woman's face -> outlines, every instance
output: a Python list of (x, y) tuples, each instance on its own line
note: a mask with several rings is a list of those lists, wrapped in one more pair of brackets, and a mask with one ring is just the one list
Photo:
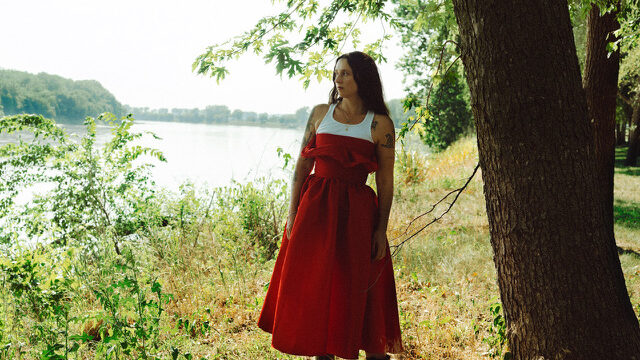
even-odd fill
[(336, 64), (334, 71), (334, 83), (339, 95), (343, 98), (347, 98), (352, 97), (358, 94), (358, 87), (356, 82), (354, 78), (352, 70), (345, 58), (340, 58)]

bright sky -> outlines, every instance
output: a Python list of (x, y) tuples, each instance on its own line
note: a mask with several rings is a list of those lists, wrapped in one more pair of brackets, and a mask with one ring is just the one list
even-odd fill
[[(191, 64), (208, 46), (221, 42), (248, 29), (261, 17), (277, 13), (285, 4), (272, 4), (270, 0), (187, 0), (177, 1), (155, 0), (0, 0), (3, 33), (0, 51), (0, 67), (34, 73), (45, 72), (77, 80), (93, 79), (98, 81), (122, 103), (137, 107), (164, 108), (203, 108), (208, 105), (226, 105), (231, 109), (273, 113), (291, 113), (301, 107), (326, 102), (331, 85), (328, 79), (319, 85), (315, 80), (306, 92), (300, 81), (276, 75), (274, 64), (264, 64), (263, 58), (247, 55), (228, 67), (231, 73), (219, 86), (214, 79), (197, 75), (191, 71)], [(392, 66), (401, 53), (396, 45), (399, 38), (395, 37), (387, 43), (388, 64), (379, 64), (386, 100), (403, 96), (402, 74)], [(382, 33), (379, 23), (362, 33)], [(350, 45), (345, 45), (343, 52), (351, 51)]]

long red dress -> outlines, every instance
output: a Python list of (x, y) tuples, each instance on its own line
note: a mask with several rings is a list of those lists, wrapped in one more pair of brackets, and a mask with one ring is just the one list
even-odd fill
[(315, 171), (306, 180), (301, 190), (298, 208), (290, 239), (285, 231), (258, 324), (260, 328), (272, 334), (272, 347), (285, 353), (308, 356), (330, 354), (349, 359), (357, 358), (359, 349), (374, 353), (398, 353), (402, 351), (394, 277), (388, 244), (385, 258), (374, 262), (371, 258), (372, 237), (378, 215), (376, 194), (366, 183), (367, 174), (377, 169), (375, 145), (369, 141), (347, 136), (321, 133), (316, 135), (302, 151), (301, 156), (315, 159)]

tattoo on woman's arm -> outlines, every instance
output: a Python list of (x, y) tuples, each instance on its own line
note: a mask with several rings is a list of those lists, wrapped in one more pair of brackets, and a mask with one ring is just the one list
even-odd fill
[(378, 122), (379, 121), (373, 120), (371, 127), (371, 129), (375, 130), (376, 126)]
[(386, 141), (386, 143), (381, 145), (382, 147), (389, 148), (393, 148), (394, 146), (394, 136), (391, 134), (389, 133), (385, 135)]
[(310, 127), (311, 124), (309, 123), (306, 128), (304, 134), (302, 143), (302, 147), (306, 146), (308, 143), (311, 137)]

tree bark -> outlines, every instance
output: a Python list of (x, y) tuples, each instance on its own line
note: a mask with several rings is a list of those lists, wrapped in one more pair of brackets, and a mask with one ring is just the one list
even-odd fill
[(620, 7), (620, 1), (611, 1), (616, 5), (616, 10), (601, 16), (599, 7), (593, 4), (587, 20), (587, 42), (583, 86), (585, 91), (590, 120), (593, 128), (596, 160), (596, 169), (599, 179), (602, 201), (605, 205), (605, 215), (606, 224), (611, 240), (615, 242), (613, 229), (614, 221), (613, 215), (615, 146), (615, 120), (617, 100), (620, 53), (618, 49), (609, 56), (607, 48), (607, 42), (615, 41), (615, 37), (612, 32), (620, 27), (616, 17)]
[(638, 155), (640, 155), (640, 95), (636, 95), (637, 98), (634, 104), (633, 109), (632, 122), (635, 126), (635, 129), (631, 132), (629, 142), (629, 146), (627, 151), (626, 158), (624, 164), (626, 166), (636, 166), (637, 162)]
[(452, 0), (461, 36), (462, 57), (471, 94), (494, 258), (507, 327), (509, 345), (515, 359), (636, 359), (640, 353), (640, 328), (628, 296), (615, 244), (611, 239), (604, 219), (605, 209), (599, 190), (594, 139), (572, 33), (567, 1)]

